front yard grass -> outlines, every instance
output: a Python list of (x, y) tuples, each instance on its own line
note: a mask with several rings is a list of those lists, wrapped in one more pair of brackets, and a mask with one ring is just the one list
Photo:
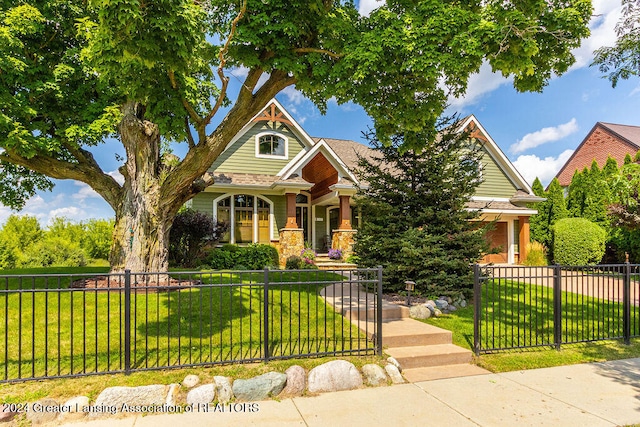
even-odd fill
[[(0, 355), (0, 380), (123, 370), (124, 366), (122, 341), (124, 336), (124, 299), (123, 292), (98, 290), (80, 291), (68, 289), (71, 278), (65, 276), (46, 279), (42, 277), (27, 277), (20, 279), (15, 275), (70, 273), (74, 275), (73, 280), (107, 272), (106, 268), (87, 267), (76, 269), (25, 269), (0, 272), (0, 340), (4, 341)], [(264, 273), (204, 272), (196, 277), (204, 283), (191, 288), (169, 291), (139, 290), (131, 294), (131, 364), (133, 369), (151, 369), (188, 364), (209, 364), (228, 363), (239, 360), (258, 361), (264, 357)], [(269, 282), (283, 282), (269, 287), (269, 347), (272, 357), (290, 357), (304, 353), (334, 354), (342, 350), (365, 351), (372, 346), (362, 332), (338, 314), (319, 297), (319, 289), (329, 283), (344, 280), (343, 276), (316, 270), (301, 272), (269, 271)], [(116, 278), (111, 287), (123, 286)], [(62, 290), (53, 292), (43, 292), (52, 288)]]
[[(493, 372), (500, 372), (640, 357), (640, 338), (633, 338), (630, 345), (625, 345), (621, 339), (599, 340), (608, 337), (620, 337), (622, 333), (622, 303), (600, 299), (569, 292), (562, 292), (563, 333), (562, 340), (574, 344), (562, 344), (560, 350), (553, 348), (553, 326), (552, 289), (547, 287), (503, 280), (486, 283), (483, 287), (482, 301), (485, 308), (481, 338), (484, 348), (500, 348), (530, 345), (536, 347), (503, 350), (482, 354), (474, 359), (478, 365)], [(430, 318), (424, 322), (452, 331), (454, 344), (473, 350), (473, 338), (474, 334), (473, 309), (472, 305), (439, 318)], [(632, 305), (632, 335), (638, 335), (637, 327), (640, 316), (639, 308)], [(496, 321), (489, 327), (489, 322), (492, 318)]]

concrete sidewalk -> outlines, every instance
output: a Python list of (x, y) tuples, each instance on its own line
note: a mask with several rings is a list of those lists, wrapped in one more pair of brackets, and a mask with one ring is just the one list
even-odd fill
[(587, 364), (420, 382), (407, 384), (322, 394), (317, 396), (239, 404), (225, 407), (225, 412), (199, 412), (184, 414), (139, 416), (90, 422), (75, 425), (101, 426), (174, 427), (186, 425), (197, 426), (236, 426), (243, 425), (278, 426), (407, 426), (430, 425), (465, 426), (615, 426), (640, 423), (640, 358), (601, 363)]

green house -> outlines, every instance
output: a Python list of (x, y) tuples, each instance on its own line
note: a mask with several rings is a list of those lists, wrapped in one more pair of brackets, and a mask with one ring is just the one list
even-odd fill
[[(319, 252), (327, 252), (330, 247), (339, 248), (348, 255), (360, 220), (352, 199), (360, 183), (354, 171), (357, 167), (358, 155), (366, 156), (373, 151), (365, 145), (353, 141), (310, 137), (275, 98), (236, 135), (209, 170), (215, 176), (215, 183), (190, 201), (191, 207), (230, 224), (229, 232), (223, 237), (223, 243), (245, 244), (250, 243), (264, 243), (276, 245), (281, 255), (281, 263), (290, 255), (298, 255), (306, 242)], [(471, 136), (483, 142), (486, 151), (482, 170), (483, 180), (476, 194), (468, 204), (468, 209), (481, 209), (486, 221), (498, 218), (495, 229), (491, 234), (492, 246), (500, 248), (500, 254), (486, 257), (487, 262), (514, 263), (523, 258), (524, 242), (528, 242), (528, 217), (536, 212), (525, 207), (524, 203), (538, 200), (528, 185), (474, 117), (470, 116), (463, 121), (462, 129), (472, 129)]]

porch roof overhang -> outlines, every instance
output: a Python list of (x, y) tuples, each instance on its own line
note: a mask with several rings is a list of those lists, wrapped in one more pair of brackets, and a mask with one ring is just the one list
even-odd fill
[(508, 201), (497, 201), (493, 200), (491, 201), (471, 200), (465, 204), (465, 209), (472, 211), (481, 211), (482, 213), (527, 216), (535, 215), (539, 211), (532, 209), (526, 207), (518, 206)]
[(288, 192), (292, 192), (296, 193), (302, 190), (309, 190), (314, 184), (306, 181), (298, 176), (292, 176), (288, 179), (281, 179), (281, 177), (272, 175), (256, 174), (234, 173), (227, 172), (225, 173), (220, 173), (214, 176), (215, 183), (208, 187), (206, 191), (213, 192), (220, 190), (239, 189), (265, 190), (275, 191), (284, 193)]

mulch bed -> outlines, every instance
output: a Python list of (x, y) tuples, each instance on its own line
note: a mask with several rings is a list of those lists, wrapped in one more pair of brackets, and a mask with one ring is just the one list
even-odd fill
[[(157, 280), (158, 276), (142, 276), (137, 282), (134, 274), (132, 277), (131, 289), (136, 292), (157, 292), (168, 291), (192, 288), (203, 284), (200, 280), (181, 280), (170, 278), (167, 280)], [(91, 289), (104, 290), (124, 288), (124, 279), (118, 277), (116, 278), (105, 276), (97, 276), (89, 278), (76, 280), (70, 284), (70, 288), (79, 289)]]

